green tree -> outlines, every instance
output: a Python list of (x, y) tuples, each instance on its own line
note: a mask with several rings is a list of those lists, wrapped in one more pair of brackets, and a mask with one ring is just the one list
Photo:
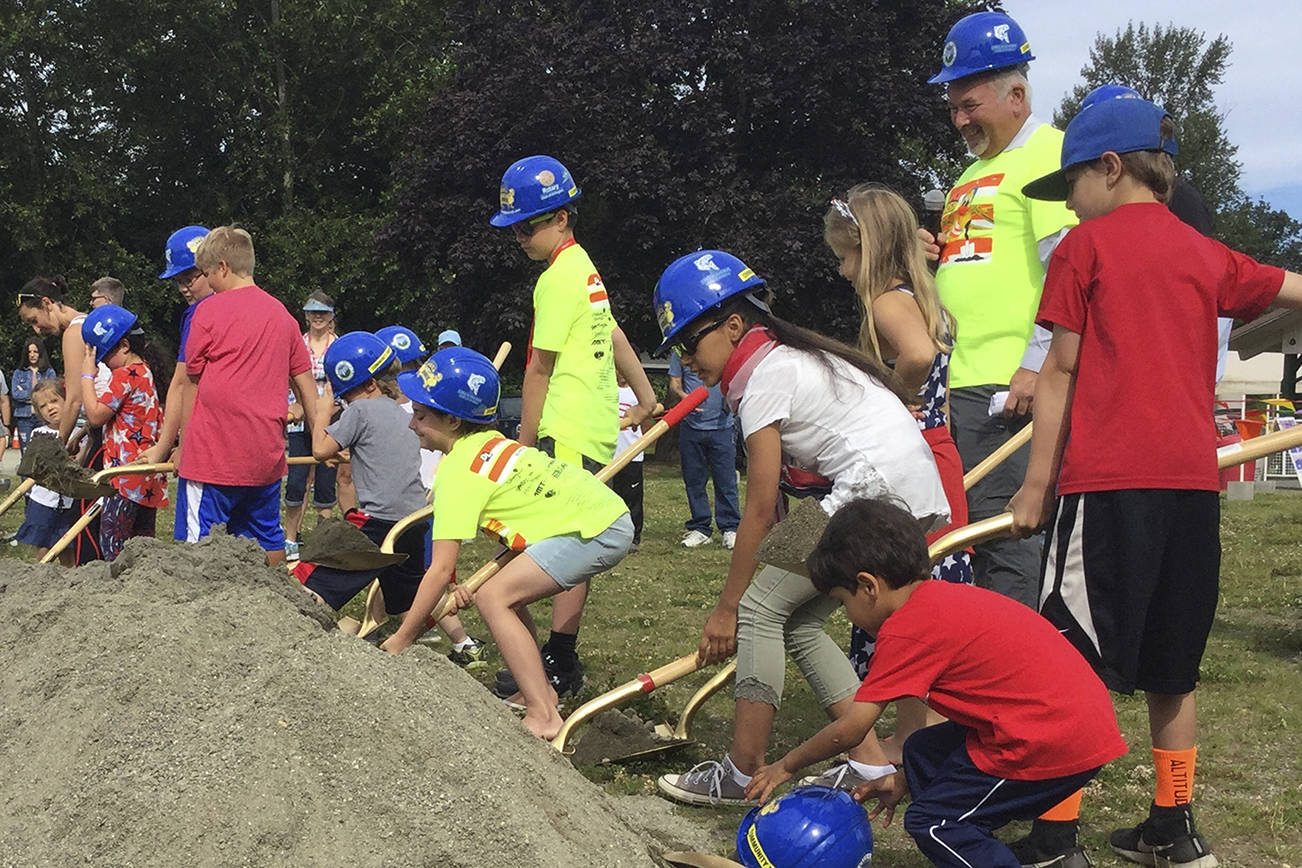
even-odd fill
[(1084, 82), (1075, 86), (1055, 112), (1054, 123), (1062, 129), (1077, 114), (1084, 95), (1099, 85), (1113, 83), (1132, 87), (1146, 98), (1164, 107), (1176, 121), (1180, 150), (1175, 163), (1201, 193), (1214, 214), (1242, 198), (1239, 188), (1240, 164), (1236, 159), (1237, 148), (1224, 133), (1224, 114), (1216, 107), (1213, 91), (1222, 81), (1233, 47), (1223, 34), (1209, 41), (1205, 34), (1192, 28), (1131, 23), (1111, 37), (1099, 33), (1090, 51), (1090, 62), (1080, 71)]
[(1302, 271), (1302, 223), (1283, 211), (1275, 209), (1265, 199), (1251, 200), (1245, 197), (1233, 205), (1223, 209), (1217, 216), (1217, 236), (1232, 248), (1239, 250), (1260, 261), (1295, 271)]
[(459, 325), (468, 342), (490, 348), (500, 339), (526, 340), (538, 264), (527, 262), (508, 232), (489, 226), (504, 168), (526, 154), (549, 153), (568, 165), (583, 190), (577, 232), (601, 270), (622, 325), (641, 347), (659, 342), (649, 303), (655, 281), (672, 258), (705, 245), (734, 251), (770, 281), (782, 312), (803, 323), (850, 337), (857, 319), (850, 292), (822, 243), (822, 215), (831, 196), (866, 178), (885, 182), (918, 202), (942, 153), (957, 158), (961, 149), (937, 90), (927, 87), (949, 24), (979, 4), (953, 4), (943, 19), (884, 0), (756, 0), (742, 4), (705, 4), (673, 0), (616, 3), (605, 0), (518, 1), (499, 4), (458, 3), (447, 16), (455, 76), (432, 99), (410, 136), (392, 199), (394, 216), (380, 235), (406, 277), (398, 306), (402, 317), (431, 316)]

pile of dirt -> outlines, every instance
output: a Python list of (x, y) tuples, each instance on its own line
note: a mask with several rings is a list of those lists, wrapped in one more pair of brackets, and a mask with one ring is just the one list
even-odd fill
[(342, 570), (361, 571), (379, 569), (408, 560), (406, 554), (384, 554), (377, 545), (358, 528), (344, 519), (331, 518), (320, 521), (300, 549), (300, 557), (303, 561)]
[(78, 465), (69, 455), (57, 436), (43, 435), (32, 437), (24, 452), (17, 470), (19, 476), (35, 478), (38, 484), (64, 495), (76, 498), (92, 499), (102, 496), (112, 496), (116, 491), (108, 485), (98, 485), (93, 482), (91, 471)]
[(0, 816), (0, 865), (232, 865), (483, 866), (528, 865), (649, 866), (667, 849), (708, 849), (707, 836), (657, 798), (612, 798), (573, 769), (568, 760), (537, 739), (476, 681), (442, 657), (418, 646), (397, 659), (334, 628), (332, 612), (308, 597), (283, 571), (266, 568), (263, 553), (247, 541), (218, 536), (192, 547), (134, 538), (113, 565), (97, 563), (78, 569), (0, 562)]

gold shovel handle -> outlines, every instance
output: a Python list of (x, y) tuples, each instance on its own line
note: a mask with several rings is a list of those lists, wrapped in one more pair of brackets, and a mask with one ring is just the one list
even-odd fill
[(573, 752), (566, 746), (574, 729), (581, 723), (604, 710), (611, 708), (639, 695), (650, 693), (659, 686), (669, 683), (700, 669), (698, 654), (693, 652), (666, 664), (648, 673), (643, 673), (630, 681), (582, 705), (567, 718), (551, 745), (562, 753)]

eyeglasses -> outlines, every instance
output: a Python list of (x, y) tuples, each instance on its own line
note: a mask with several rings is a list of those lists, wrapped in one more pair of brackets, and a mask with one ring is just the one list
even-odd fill
[(691, 356), (695, 354), (703, 338), (726, 322), (728, 318), (727, 317), (715, 321), (703, 329), (690, 336), (683, 338), (671, 346), (681, 356)]
[(101, 304), (106, 304), (110, 302), (110, 299), (102, 295), (96, 294), (90, 296), (89, 302), (92, 307)]
[(557, 213), (555, 210), (542, 215), (523, 221), (512, 224), (512, 229), (515, 235), (520, 238), (530, 238), (534, 234), (546, 223), (554, 219)]
[(174, 278), (174, 281), (178, 288), (188, 292), (192, 287), (200, 278), (206, 276), (200, 271), (196, 269), (188, 273), (188, 277), (183, 274)]

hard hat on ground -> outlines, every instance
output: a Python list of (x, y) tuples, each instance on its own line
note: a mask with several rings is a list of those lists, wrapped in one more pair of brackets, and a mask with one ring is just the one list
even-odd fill
[(737, 849), (740, 861), (747, 868), (863, 868), (871, 864), (872, 844), (871, 826), (864, 808), (845, 791), (819, 786), (809, 786), (794, 789), (763, 806), (752, 809), (742, 821), (737, 834)]

